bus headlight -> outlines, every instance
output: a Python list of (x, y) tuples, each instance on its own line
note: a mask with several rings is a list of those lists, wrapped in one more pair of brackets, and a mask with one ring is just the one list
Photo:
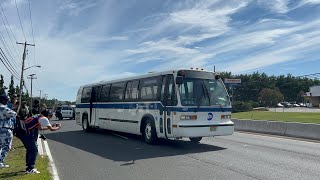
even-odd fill
[(221, 119), (231, 119), (231, 115), (221, 115)]
[(180, 120), (196, 120), (197, 119), (197, 115), (181, 115), (180, 118)]

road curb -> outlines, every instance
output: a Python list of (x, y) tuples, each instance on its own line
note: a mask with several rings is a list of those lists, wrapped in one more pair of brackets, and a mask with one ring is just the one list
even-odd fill
[(43, 156), (44, 154), (42, 141), (39, 137), (37, 140), (38, 152), (39, 155)]
[(264, 120), (246, 120), (232, 119), (232, 120), (235, 124), (235, 130), (252, 132), (270, 134), (285, 136), (292, 137), (303, 138), (307, 139), (320, 140), (320, 124), (303, 123), (283, 122), (272, 121)]
[(46, 155), (49, 159), (49, 161), (50, 165), (49, 165), (51, 169), (52, 179), (55, 180), (60, 180), (55, 164), (52, 157), (51, 152), (49, 148), (48, 144), (46, 140), (42, 140), (41, 138), (38, 138), (37, 143), (38, 147), (38, 151), (39, 155), (44, 156), (42, 155)]

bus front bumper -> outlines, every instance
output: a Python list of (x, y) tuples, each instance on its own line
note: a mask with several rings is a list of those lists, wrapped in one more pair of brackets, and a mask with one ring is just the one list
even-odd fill
[(233, 123), (229, 123), (227, 124), (207, 125), (179, 125), (176, 129), (176, 136), (179, 137), (204, 137), (217, 136), (232, 135), (234, 131), (234, 125)]

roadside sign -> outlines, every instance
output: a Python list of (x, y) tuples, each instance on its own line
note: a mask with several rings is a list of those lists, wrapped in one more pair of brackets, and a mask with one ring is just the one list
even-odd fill
[(223, 81), (227, 84), (241, 84), (241, 79), (226, 79)]

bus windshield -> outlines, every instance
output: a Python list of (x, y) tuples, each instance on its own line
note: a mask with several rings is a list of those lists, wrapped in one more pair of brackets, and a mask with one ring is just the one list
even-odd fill
[(180, 91), (181, 104), (184, 106), (209, 106), (216, 105), (224, 107), (226, 106), (230, 106), (230, 102), (229, 97), (221, 80), (211, 79), (188, 78), (187, 78), (184, 78), (183, 83), (181, 84), (179, 89)]

